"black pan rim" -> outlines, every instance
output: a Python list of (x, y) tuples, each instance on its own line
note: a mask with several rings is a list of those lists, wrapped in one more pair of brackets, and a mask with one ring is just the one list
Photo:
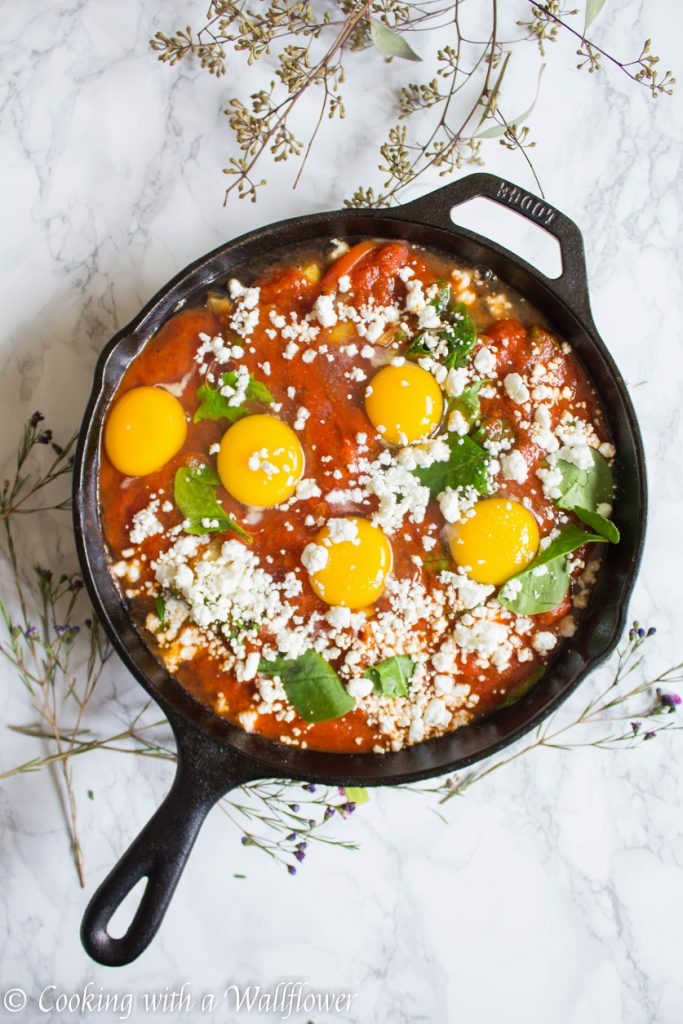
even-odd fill
[[(443, 227), (411, 217), (410, 205), (391, 211), (344, 210), (292, 218), (252, 230), (220, 246), (190, 264), (155, 294), (140, 313), (109, 342), (98, 359), (93, 385), (80, 432), (74, 467), (74, 521), (78, 553), (88, 593), (116, 652), (140, 684), (156, 700), (167, 715), (181, 745), (184, 729), (208, 732), (220, 746), (227, 746), (250, 761), (254, 777), (283, 777), (334, 784), (374, 785), (403, 784), (458, 771), (509, 746), (543, 721), (565, 701), (587, 675), (608, 658), (618, 644), (626, 622), (629, 601), (640, 564), (644, 540), (647, 499), (644, 453), (635, 413), (621, 375), (595, 327), (587, 305), (577, 311), (560, 292), (557, 283), (498, 244), (462, 227)], [(106, 408), (101, 409), (108, 370), (119, 347), (132, 337), (142, 337), (140, 348), (152, 334), (143, 336), (155, 314), (161, 311), (164, 320), (183, 296), (178, 294), (206, 268), (240, 248), (276, 237), (290, 230), (313, 239), (310, 229), (319, 229), (318, 236), (374, 234), (381, 237), (388, 225), (391, 230), (385, 237), (404, 237), (408, 228), (441, 235), (444, 249), (453, 251), (458, 243), (472, 243), (521, 270), (578, 324), (602, 360), (617, 391), (632, 437), (643, 522), (632, 549), (629, 567), (621, 584), (618, 604), (612, 616), (609, 634), (600, 640), (599, 650), (584, 658), (558, 692), (502, 738), (487, 745), (485, 751), (463, 756), (448, 756), (445, 748), (457, 746), (459, 732), (477, 728), (477, 723), (395, 753), (337, 754), (291, 748), (247, 733), (218, 717), (191, 697), (165, 670), (160, 669), (182, 693), (178, 701), (168, 702), (135, 660), (99, 584), (101, 570), (92, 562), (88, 529), (86, 499), (94, 484), (87, 478), (98, 474), (86, 462), (95, 432), (98, 440)], [(433, 764), (393, 770), (391, 762), (426, 759), (410, 752), (432, 755)], [(194, 284), (190, 292), (217, 280), (216, 275), (201, 285)], [(569, 640), (558, 657), (572, 648)], [(139, 645), (148, 651), (141, 637), (136, 633)], [(330, 768), (315, 765), (322, 761), (329, 762)], [(555, 658), (549, 665), (548, 674), (554, 670)], [(484, 725), (494, 716), (478, 720)], [(439, 242), (426, 243), (439, 248)]]

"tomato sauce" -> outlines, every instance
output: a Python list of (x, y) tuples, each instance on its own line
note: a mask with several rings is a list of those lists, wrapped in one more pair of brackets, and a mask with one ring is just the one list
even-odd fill
[[(342, 267), (325, 270), (321, 249), (295, 252), (248, 281), (260, 287), (260, 317), (240, 361), (273, 392), (278, 416), (291, 425), (302, 406), (310, 413), (299, 435), (306, 457), (305, 477), (315, 479), (323, 496), (298, 501), (293, 509), (272, 508), (251, 515), (221, 487), (217, 492), (224, 511), (250, 531), (254, 553), (273, 560), (269, 570), (276, 581), (293, 572), (303, 581), (302, 593), (296, 598), (297, 611), (304, 617), (327, 609), (308, 584), (300, 559), (313, 531), (305, 523), (337, 514), (324, 497), (329, 490), (353, 486), (353, 464), (360, 454), (358, 436), (366, 435), (364, 458), (377, 458), (385, 445), (371, 428), (363, 405), (367, 381), (349, 379), (348, 372), (359, 360), (335, 340), (335, 327), (321, 330), (314, 344), (328, 350), (307, 364), (299, 358), (286, 358), (281, 337), (272, 337), (271, 317), (308, 314), (319, 294), (334, 289), (345, 274), (349, 279), (353, 305), (386, 305), (404, 300), (406, 287), (398, 272), (410, 260), (416, 277), (426, 286), (447, 279), (460, 280), (481, 339), (476, 346), (488, 345), (496, 352), (498, 379), (510, 373), (532, 374), (534, 366), (553, 362), (560, 393), (553, 415), (558, 418), (566, 409), (590, 422), (603, 439), (607, 436), (603, 415), (591, 384), (573, 352), (548, 330), (540, 314), (500, 282), (481, 275), (476, 286), (467, 283), (477, 276), (448, 257), (409, 247), (406, 243), (372, 240)], [(180, 310), (160, 329), (126, 371), (117, 398), (131, 388), (152, 384), (168, 388), (179, 398), (188, 415), (187, 439), (179, 453), (158, 471), (140, 478), (124, 478), (102, 453), (99, 487), (101, 514), (112, 566), (130, 559), (129, 529), (132, 519), (155, 495), (174, 506), (164, 514), (164, 533), (148, 537), (137, 547), (138, 579), (120, 578), (138, 632), (161, 661), (168, 657), (144, 623), (156, 606), (153, 563), (168, 544), (168, 531), (181, 526), (184, 517), (173, 503), (174, 477), (178, 468), (207, 460), (211, 447), (219, 444), (228, 424), (224, 421), (191, 422), (203, 378), (195, 357), (202, 335), (231, 337), (230, 316), (234, 305), (225, 294), (204, 306)], [(288, 722), (273, 714), (259, 714), (254, 729), (276, 741), (350, 753), (388, 747), (380, 730), (360, 707), (335, 720), (311, 723), (295, 715)], [(255, 703), (255, 682), (238, 681), (208, 649), (199, 649), (190, 661), (173, 662), (174, 675), (198, 700), (235, 721)], [(469, 683), (478, 703), (469, 706), (464, 719), (491, 711), (549, 658), (534, 651), (529, 660), (500, 669), (481, 666), (473, 655), (459, 660), (458, 678)], [(546, 452), (535, 444), (532, 423), (515, 423), (516, 445), (529, 467), (527, 481), (504, 480), (498, 488), (505, 497), (530, 502), (543, 536), (557, 526), (558, 508), (543, 492), (535, 471), (544, 465)], [(438, 584), (419, 538), (430, 524), (444, 526), (437, 502), (431, 501), (420, 529), (410, 524), (392, 539), (395, 577), (414, 574), (416, 557), (426, 564), (422, 577), (428, 590)], [(512, 422), (518, 409), (500, 386), (493, 395), (481, 399), (482, 419), (491, 431)], [(572, 610), (571, 592), (555, 610), (534, 617), (534, 630), (552, 628)], [(381, 338), (376, 350), (400, 343), (400, 333)], [(379, 613), (386, 605), (386, 597), (380, 597), (375, 608)], [(493, 315), (503, 307), (505, 316)]]

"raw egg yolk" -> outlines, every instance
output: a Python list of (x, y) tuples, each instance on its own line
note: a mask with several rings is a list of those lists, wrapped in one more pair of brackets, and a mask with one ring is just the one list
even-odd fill
[(104, 435), (104, 443), (107, 456), (116, 469), (127, 476), (144, 476), (160, 469), (182, 449), (187, 433), (187, 424), (183, 408), (179, 400), (162, 388), (151, 386), (140, 386), (125, 392), (114, 404), (107, 418)]
[(293, 494), (304, 470), (304, 454), (298, 437), (288, 425), (276, 417), (262, 414), (249, 416), (239, 420), (224, 433), (217, 459), (217, 469), (223, 486), (230, 495), (243, 504), (259, 508), (268, 508), (280, 504)]
[(310, 574), (311, 585), (318, 596), (328, 604), (358, 610), (372, 604), (383, 592), (386, 577), (391, 570), (393, 561), (391, 546), (383, 531), (363, 518), (334, 519), (318, 533), (314, 543), (327, 553), (326, 565)]
[(531, 512), (519, 502), (502, 498), (494, 497), (477, 502), (469, 516), (455, 526), (450, 537), (450, 547), (455, 562), (466, 571), (469, 577), (475, 581), (484, 584), (500, 585), (526, 568), (535, 557), (539, 544), (539, 533), (536, 521)]
[(367, 415), (384, 440), (391, 444), (401, 443), (405, 444), (425, 439), (431, 435), (441, 421), (443, 410), (443, 396), (438, 384), (431, 374), (416, 364), (406, 363), (400, 366), (387, 365), (374, 376), (366, 392), (365, 405)]

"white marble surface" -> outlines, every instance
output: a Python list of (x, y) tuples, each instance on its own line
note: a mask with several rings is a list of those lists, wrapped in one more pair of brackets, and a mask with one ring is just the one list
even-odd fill
[[(194, 995), (252, 981), (271, 989), (280, 979), (301, 978), (314, 988), (357, 992), (348, 1020), (469, 1024), (613, 1024), (617, 1021), (677, 1024), (683, 1017), (680, 941), (683, 912), (683, 740), (676, 734), (626, 753), (541, 752), (492, 777), (446, 808), (447, 824), (434, 814), (434, 798), (383, 790), (336, 832), (361, 844), (361, 853), (316, 849), (296, 880), (239, 843), (236, 832), (218, 811), (209, 817), (159, 937), (139, 961), (114, 973), (87, 960), (77, 932), (85, 900), (163, 796), (170, 779), (170, 767), (110, 753), (87, 754), (74, 767), (87, 874), (87, 891), (79, 889), (69, 854), (55, 782), (46, 771), (0, 783), (0, 992), (18, 985), (35, 997), (47, 984), (77, 992), (88, 981), (109, 991), (141, 993), (189, 983)], [(337, 207), (356, 184), (370, 179), (378, 137), (373, 125), (402, 70), (368, 65), (348, 92), (350, 112), (364, 123), (341, 138), (329, 130), (297, 193), (289, 192), (289, 168), (282, 168), (258, 204), (221, 205), (228, 142), (220, 109), (230, 86), (189, 68), (162, 68), (146, 49), (150, 33), (201, 18), (203, 3), (100, 0), (36, 0), (4, 5), (2, 19), (1, 288), (3, 317), (0, 407), (2, 462), (11, 457), (22, 420), (39, 407), (62, 436), (80, 419), (98, 350), (156, 289), (187, 262), (243, 230), (295, 213)], [(683, 107), (679, 96), (654, 102), (613, 70), (591, 77), (573, 72), (574, 48), (564, 45), (550, 55), (541, 96), (531, 122), (538, 145), (533, 156), (549, 199), (575, 219), (585, 233), (595, 319), (631, 386), (648, 450), (652, 499), (647, 551), (631, 610), (660, 629), (651, 667), (659, 669), (682, 656), (678, 544), (683, 503), (680, 328), (683, 287), (680, 258)], [(665, 64), (680, 72), (682, 16), (675, 0), (608, 3), (595, 34), (628, 55), (651, 33)], [(102, 682), (91, 726), (104, 730), (141, 701), (141, 691), (114, 665)], [(74, 558), (67, 522), (30, 527), (22, 549), (71, 570)], [(3, 725), (32, 719), (18, 680), (1, 664), (0, 719)], [(494, 143), (488, 147), (487, 168), (532, 187), (523, 161)], [(0, 771), (36, 753), (36, 744), (2, 728)], [(177, 1015), (183, 1020), (275, 1019), (231, 1014)], [(522, 245), (520, 226), (509, 216), (503, 241)], [(580, 709), (595, 680), (571, 700), (567, 716)], [(47, 1020), (33, 1005), (10, 1020)], [(534, 83), (531, 73), (519, 92), (522, 110)], [(494, 221), (478, 212), (484, 231)], [(371, 96), (374, 114), (362, 116)]]

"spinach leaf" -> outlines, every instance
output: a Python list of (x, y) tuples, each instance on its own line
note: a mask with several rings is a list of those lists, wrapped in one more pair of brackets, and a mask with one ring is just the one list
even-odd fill
[(450, 405), (451, 410), (459, 410), (471, 426), (481, 419), (481, 409), (479, 395), (481, 388), (489, 381), (479, 380), (464, 389), (458, 397), (451, 400)]
[(494, 442), (498, 444), (505, 443), (510, 447), (515, 443), (517, 435), (510, 421), (503, 417), (491, 416), (480, 422), (476, 429), (472, 432), (471, 436), (477, 443), (482, 445), (487, 441)]
[(573, 510), (575, 514), (595, 532), (599, 534), (608, 541), (615, 544), (620, 542), (620, 532), (614, 523), (610, 520), (596, 512), (576, 506)]
[[(464, 303), (452, 303), (452, 294), (450, 285), (445, 285), (430, 302), (445, 323), (435, 331), (420, 331), (407, 350), (407, 354), (415, 357), (433, 355), (435, 347), (439, 352), (438, 359), (449, 368), (461, 367), (465, 364), (469, 355), (477, 340), (477, 330)], [(435, 334), (439, 342), (436, 346), (430, 346), (425, 339), (430, 334)]]
[(605, 542), (605, 537), (595, 533), (587, 533), (570, 523), (563, 528), (558, 536), (542, 551), (524, 571), (505, 583), (499, 592), (497, 599), (502, 605), (512, 611), (525, 615), (537, 614), (552, 610), (562, 601), (569, 587), (569, 573), (566, 556), (587, 543)]
[(413, 471), (423, 485), (429, 487), (431, 493), (434, 497), (447, 488), (462, 488), (473, 487), (481, 494), (489, 494), (489, 480), (488, 473), (489, 457), (486, 451), (468, 436), (460, 437), (452, 432), (448, 437), (450, 455), (448, 461), (436, 462), (425, 468), (419, 468)]
[(464, 303), (456, 303), (453, 308), (450, 325), (445, 329), (443, 340), (447, 342), (449, 352), (443, 361), (448, 368), (456, 368), (464, 366), (471, 351), (477, 340), (477, 332), (473, 321)]
[(261, 659), (258, 671), (266, 675), (279, 677), (289, 700), (301, 717), (307, 722), (320, 722), (340, 718), (355, 707), (355, 702), (345, 689), (336, 672), (319, 653), (310, 650), (296, 659), (288, 659), (279, 655), (272, 661)]
[(524, 679), (509, 691), (499, 706), (501, 708), (511, 706), (515, 704), (530, 692), (540, 680), (545, 673), (547, 667), (540, 665)]
[(391, 697), (408, 696), (409, 685), (415, 668), (415, 662), (408, 655), (396, 655), (386, 659), (376, 665), (365, 670), (365, 674), (368, 679), (372, 680), (375, 694)]
[(572, 511), (579, 507), (594, 512), (600, 504), (610, 502), (613, 494), (613, 477), (608, 463), (598, 451), (591, 449), (593, 464), (589, 469), (583, 470), (573, 464), (561, 459), (556, 460), (557, 469), (562, 473), (562, 480), (559, 486), (560, 497), (555, 501), (560, 508)]
[[(532, 615), (550, 611), (558, 606), (565, 596), (569, 587), (569, 573), (565, 556), (560, 556), (540, 566), (533, 566), (506, 583), (499, 592), (497, 600), (505, 607), (521, 615)], [(535, 575), (534, 569), (540, 569), (541, 575)]]
[[(231, 423), (246, 415), (248, 411), (244, 402), (238, 406), (229, 405), (229, 398), (221, 394), (220, 388), (213, 388), (204, 382), (198, 389), (196, 395), (199, 405), (193, 417), (195, 423), (206, 419), (213, 420), (226, 419)], [(268, 404), (273, 401), (273, 396), (267, 386), (250, 375), (245, 397), (246, 401), (255, 401)], [(222, 374), (221, 381), (221, 387), (226, 386), (234, 387), (237, 381), (237, 372), (229, 371)]]
[(596, 533), (587, 533), (573, 524), (568, 524), (562, 528), (559, 534), (544, 550), (540, 551), (527, 571), (534, 567), (545, 564), (560, 556), (569, 554), (588, 543), (594, 543), (605, 542), (605, 537)]
[[(217, 500), (216, 489), (220, 482), (217, 472), (208, 465), (183, 467), (177, 470), (174, 482), (174, 500), (185, 520), (184, 528), (187, 533), (200, 535), (211, 532), (223, 532), (232, 531), (251, 543), (251, 535), (229, 516), (225, 512)], [(216, 525), (205, 525), (207, 520)]]

